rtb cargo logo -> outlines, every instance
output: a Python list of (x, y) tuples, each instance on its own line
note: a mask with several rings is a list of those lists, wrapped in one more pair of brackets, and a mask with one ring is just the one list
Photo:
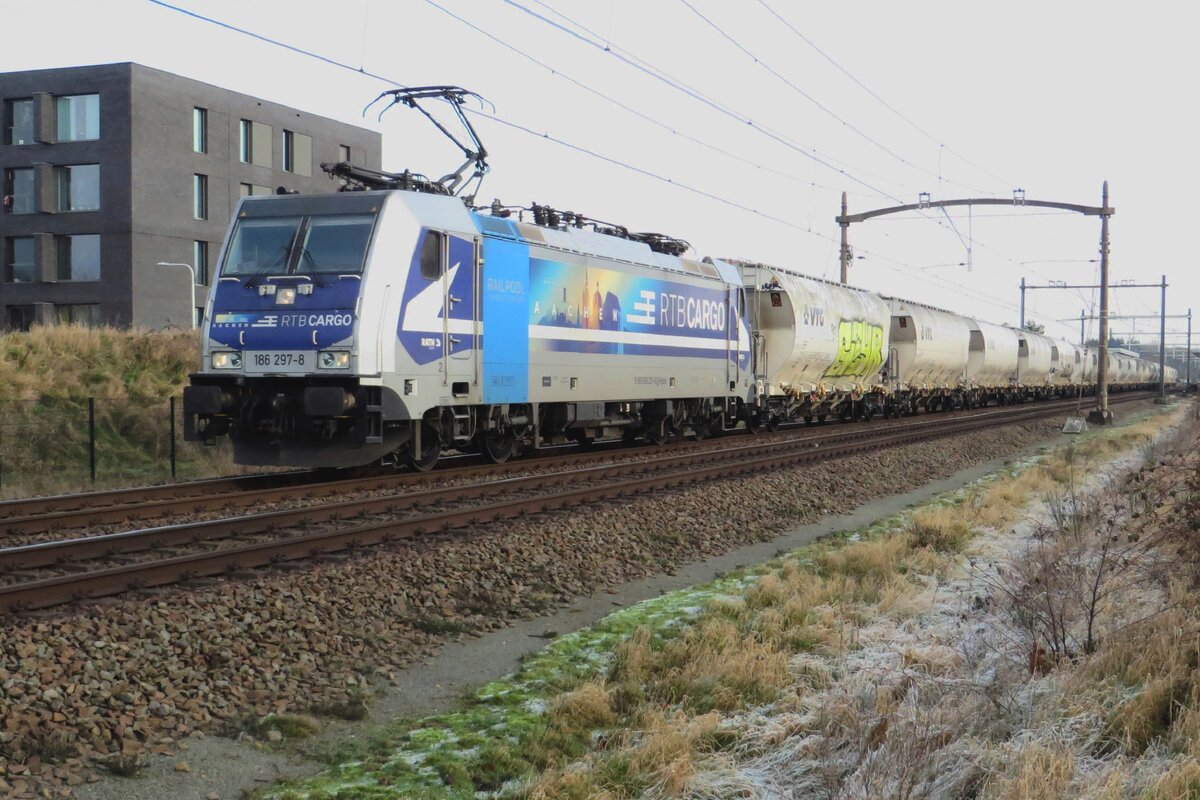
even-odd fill
[(656, 325), (662, 328), (723, 332), (726, 327), (726, 304), (721, 301), (667, 292), (657, 293), (644, 290), (639, 292), (640, 299), (632, 305), (638, 314), (626, 313), (626, 323)]
[(249, 314), (218, 314), (214, 316), (214, 324), (221, 326), (264, 328), (290, 328), (349, 327), (355, 321), (352, 313), (303, 313), (281, 315), (267, 314), (257, 318)]

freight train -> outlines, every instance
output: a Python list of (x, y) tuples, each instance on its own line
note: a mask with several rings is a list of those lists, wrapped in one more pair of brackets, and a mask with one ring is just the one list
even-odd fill
[[(528, 448), (619, 440), (658, 442), (682, 435), (702, 438), (739, 427), (755, 430), (797, 420), (856, 419), (1020, 402), (1095, 391), (1097, 350), (960, 315), (925, 304), (815, 279), (789, 269), (733, 260), (687, 257), (688, 243), (534, 205), (530, 222), (499, 205), (477, 210), (437, 182), (410, 173), (382, 174), (340, 163), (322, 167), (364, 190), (312, 195), (251, 196), (241, 199), (225, 238), (202, 329), (202, 365), (184, 392), (185, 437), (206, 443), (229, 435), (238, 464), (345, 467), (388, 461), (428, 470), (445, 451), (478, 452), (499, 463)], [(1158, 366), (1132, 356), (1109, 352), (1108, 377), (1113, 391), (1155, 385)]]
[[(658, 442), (677, 435), (703, 437), (737, 427), (771, 427), (793, 420), (854, 419), (1000, 404), (1093, 391), (1098, 351), (768, 265), (683, 256), (681, 243), (666, 237), (565, 226), (539, 206), (542, 225), (473, 210), (454, 196), (397, 190), (244, 197), (226, 237), (203, 328), (202, 365), (184, 394), (185, 433), (193, 441), (231, 435), (237, 463), (345, 467), (392, 459), (426, 470), (444, 450), (477, 451), (501, 462), (523, 448), (622, 439)], [(1158, 365), (1110, 351), (1108, 373), (1113, 390), (1154, 385)]]

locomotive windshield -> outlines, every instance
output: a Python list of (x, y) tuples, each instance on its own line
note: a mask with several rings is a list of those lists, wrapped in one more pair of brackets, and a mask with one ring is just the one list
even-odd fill
[(222, 275), (257, 275), (286, 273), (293, 244), (302, 219), (298, 217), (279, 218), (246, 219), (238, 222), (226, 259)]
[(337, 274), (359, 274), (362, 270), (375, 218), (373, 214), (358, 215), (314, 215), (302, 217), (267, 217), (240, 219), (236, 226), (221, 275), (234, 276)]

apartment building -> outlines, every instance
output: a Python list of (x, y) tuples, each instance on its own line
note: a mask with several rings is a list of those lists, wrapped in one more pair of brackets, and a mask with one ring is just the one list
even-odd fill
[(305, 193), (334, 191), (338, 186), (319, 169), (320, 162), (347, 161), (374, 169), (381, 167), (381, 136), (376, 132), (132, 63), (0, 73), (0, 279), (0, 326), (24, 330), (35, 324), (74, 323), (149, 327), (189, 327), (202, 311), (217, 256), (233, 209), (241, 196), (285, 190)]

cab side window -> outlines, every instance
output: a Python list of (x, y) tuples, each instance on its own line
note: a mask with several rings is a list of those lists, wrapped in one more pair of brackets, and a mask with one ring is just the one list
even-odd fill
[(425, 232), (421, 247), (419, 260), (421, 277), (430, 280), (436, 280), (441, 276), (442, 252), (444, 238), (441, 233), (430, 230)]

